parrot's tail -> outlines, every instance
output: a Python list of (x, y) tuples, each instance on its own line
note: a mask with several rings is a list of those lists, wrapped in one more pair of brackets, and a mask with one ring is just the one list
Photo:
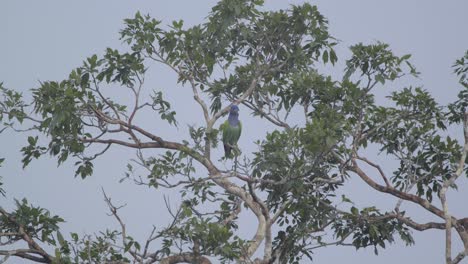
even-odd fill
[(227, 144), (224, 144), (225, 157), (227, 158), (231, 158), (232, 147)]

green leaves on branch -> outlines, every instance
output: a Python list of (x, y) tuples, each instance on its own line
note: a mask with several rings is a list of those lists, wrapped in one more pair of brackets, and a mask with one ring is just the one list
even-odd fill
[(77, 156), (83, 153), (85, 147), (83, 143), (79, 141), (79, 137), (84, 135), (83, 122), (82, 117), (92, 111), (88, 105), (94, 101), (93, 95), (85, 90), (86, 84), (83, 83), (81, 77), (81, 70), (75, 70), (70, 75), (70, 79), (60, 82), (43, 82), (39, 88), (33, 90), (34, 102), (34, 110), (42, 119), (37, 130), (50, 136), (51, 139), (47, 147), (37, 146), (38, 138), (29, 137), (28, 142), (30, 145), (22, 149), (24, 156), (23, 163), (25, 167), (31, 161), (31, 157), (37, 158), (48, 150), (52, 156), (58, 156), (58, 160), (59, 164), (65, 161), (70, 155)]
[(79, 112), (87, 110), (85, 105), (86, 95), (84, 91), (73, 82), (68, 80), (65, 80), (61, 82), (46, 82), (41, 84), (41, 87), (33, 90), (35, 112), (39, 114), (44, 119), (40, 126), (41, 130), (51, 135), (52, 136), (73, 137), (81, 133), (82, 127)]
[[(274, 249), (281, 253), (280, 262), (297, 263), (302, 256), (311, 257), (310, 245), (325, 246), (324, 237), (316, 234), (330, 228), (339, 244), (350, 238), (356, 248), (371, 246), (384, 248), (397, 234), (408, 244), (413, 243), (411, 235), (404, 225), (389, 214), (384, 214), (372, 207), (359, 210), (344, 194), (341, 201), (353, 206), (346, 212), (336, 208), (336, 190), (344, 183), (354, 157), (372, 143), (384, 153), (400, 161), (391, 178), (394, 187), (402, 191), (415, 193), (431, 202), (434, 195), (440, 191), (443, 181), (451, 176), (461, 155), (461, 146), (457, 141), (443, 134), (447, 127), (462, 121), (468, 104), (468, 89), (461, 90), (457, 101), (444, 108), (426, 91), (420, 88), (406, 88), (393, 93), (387, 98), (391, 106), (378, 106), (371, 91), (374, 86), (386, 84), (408, 74), (418, 74), (410, 62), (410, 55), (396, 56), (384, 42), (368, 45), (358, 44), (351, 47), (352, 56), (346, 63), (346, 72), (341, 82), (322, 74), (313, 67), (319, 62), (335, 64), (338, 59), (334, 50), (335, 40), (328, 32), (328, 22), (315, 7), (307, 3), (278, 11), (262, 11), (263, 1), (223, 0), (216, 5), (204, 24), (184, 28), (183, 21), (174, 21), (167, 26), (147, 15), (136, 14), (134, 18), (126, 19), (120, 38), (131, 47), (129, 53), (108, 48), (102, 57), (95, 55), (88, 58), (62, 82), (46, 81), (33, 91), (34, 113), (41, 120), (30, 118), (20, 93), (4, 88), (1, 83), (0, 119), (5, 127), (28, 120), (35, 123), (32, 129), (48, 137), (48, 144), (41, 146), (42, 137), (34, 135), (28, 137), (28, 145), (22, 149), (24, 166), (46, 153), (58, 158), (59, 165), (70, 157), (78, 158), (76, 174), (84, 178), (92, 174), (94, 158), (105, 152), (107, 148), (91, 157), (85, 156), (85, 151), (93, 150), (92, 144), (117, 144), (134, 148), (167, 148), (171, 150), (147, 159), (138, 151), (138, 162), (148, 173), (135, 181), (154, 187), (178, 188), (185, 200), (172, 225), (156, 235), (162, 239), (162, 249), (155, 252), (156, 257), (168, 256), (177, 243), (182, 241), (181, 248), (197, 245), (200, 254), (218, 257), (227, 262), (239, 258), (249, 244), (235, 236), (237, 211), (243, 199), (259, 200), (246, 188), (256, 188), (268, 195), (264, 202), (280, 230), (274, 240)], [(243, 181), (223, 177), (231, 172), (218, 170), (215, 164), (201, 153), (217, 146), (218, 130), (204, 127), (188, 127), (190, 139), (179, 144), (161, 140), (133, 123), (136, 111), (149, 107), (171, 125), (177, 126), (176, 113), (160, 89), (141, 94), (149, 60), (167, 66), (177, 74), (178, 81), (198, 91), (198, 98), (211, 98), (211, 113), (219, 112), (225, 103), (245, 97), (244, 103), (256, 116), (265, 117), (285, 129), (273, 131), (260, 141), (251, 163), (238, 164), (241, 179), (248, 183), (244, 186), (231, 186)], [(70, 251), (77, 252), (73, 262), (89, 262), (129, 261), (123, 256), (129, 252), (141, 252), (140, 244), (127, 235), (121, 249), (114, 245), (119, 233), (115, 231), (106, 231), (93, 238), (72, 234), (72, 241), (68, 243), (58, 231), (58, 223), (64, 220), (23, 201), (13, 214), (35, 238), (53, 245), (60, 244), (56, 254), (58, 264), (71, 262)], [(463, 86), (467, 88), (468, 56), (467, 52), (453, 67)], [(112, 100), (122, 87), (136, 97), (129, 107)], [(214, 173), (208, 177), (195, 177), (194, 157)], [(16, 225), (4, 217), (0, 223), (1, 231), (15, 231)], [(195, 207), (208, 202), (220, 207), (216, 212), (204, 212)], [(304, 122), (286, 123), (288, 114), (304, 113)], [(130, 164), (127, 176), (135, 172)]]
[(179, 239), (183, 241), (188, 241), (199, 245), (200, 255), (215, 255), (221, 257), (221, 263), (229, 263), (234, 260), (239, 258), (247, 247), (247, 243), (238, 237), (233, 235), (232, 231), (226, 226), (219, 223), (213, 222), (208, 219), (204, 219), (197, 216), (195, 217), (190, 217), (190, 213), (186, 214), (186, 219), (184, 219), (180, 226), (171, 231), (172, 233), (171, 240)]
[[(392, 181), (395, 187), (402, 191), (415, 193), (431, 202), (434, 195), (438, 194), (444, 181), (453, 175), (461, 155), (461, 146), (457, 141), (444, 135), (448, 125), (459, 122), (465, 112), (468, 93), (462, 91), (456, 103), (449, 105), (448, 110), (438, 104), (428, 92), (420, 88), (406, 88), (391, 94), (388, 98), (391, 106), (378, 106), (369, 90), (378, 82), (384, 84), (386, 80), (394, 80), (406, 74), (404, 66), (408, 68), (410, 74), (417, 74), (407, 60), (411, 57), (407, 55), (400, 57), (394, 56), (384, 43), (373, 46), (356, 45), (353, 50), (354, 54), (352, 59), (348, 61), (348, 76), (358, 69), (365, 76), (369, 77), (367, 86), (361, 87), (361, 81), (351, 82), (347, 75), (342, 83), (334, 82), (314, 72), (295, 74), (292, 84), (294, 91), (275, 90), (274, 86), (264, 86), (294, 105), (296, 102), (309, 107), (308, 121), (304, 127), (275, 131), (267, 135), (266, 139), (258, 143), (260, 150), (255, 154), (253, 175), (261, 179), (260, 187), (268, 192), (267, 202), (272, 211), (278, 210), (280, 204), (289, 203), (283, 214), (278, 219), (278, 224), (285, 229), (279, 232), (275, 242), (276, 247), (292, 254), (286, 260), (293, 263), (301, 250), (301, 245), (296, 243), (310, 230), (320, 229), (322, 224), (330, 217), (334, 218), (333, 228), (337, 239), (346, 239), (349, 235), (357, 248), (371, 246), (377, 251), (378, 247), (385, 248), (386, 243), (393, 242), (396, 234), (408, 244), (414, 243), (408, 228), (394, 216), (383, 214), (374, 208), (359, 209), (352, 207), (350, 213), (337, 215), (330, 208), (334, 207), (327, 196), (321, 196), (326, 188), (331, 191), (336, 185), (324, 183), (318, 179), (325, 180), (340, 177), (340, 168), (333, 156), (327, 156), (327, 150), (333, 149), (336, 154), (345, 157), (351, 152), (349, 143), (354, 137), (358, 137), (358, 148), (372, 144), (381, 147), (381, 151), (400, 160), (400, 165), (393, 174)], [(322, 222), (316, 223), (303, 217), (305, 215), (316, 217)], [(317, 206), (321, 214), (315, 212), (308, 205)], [(321, 199), (322, 203), (314, 204), (313, 198)], [(320, 208), (324, 203), (329, 204), (328, 209)], [(362, 134), (356, 134), (356, 129), (360, 129)], [(322, 243), (321, 238), (316, 241)]]
[(432, 201), (433, 193), (437, 194), (441, 188), (443, 181), (449, 177), (456, 170), (461, 148), (457, 141), (450, 137), (445, 136), (443, 132), (450, 123), (449, 116), (428, 92), (420, 88), (406, 88), (398, 92), (393, 92), (389, 99), (397, 107), (376, 107), (370, 112), (366, 124), (365, 136), (367, 140), (380, 146), (381, 151), (394, 156), (400, 160), (400, 165), (394, 173), (392, 180), (396, 187), (403, 191), (408, 191), (412, 186), (416, 186), (418, 195)]
[(162, 184), (162, 185), (167, 187), (168, 183), (168, 179), (173, 176), (180, 175), (184, 175), (188, 177), (195, 172), (195, 168), (192, 165), (192, 160), (186, 154), (179, 152), (166, 151), (166, 152), (158, 157), (152, 157), (148, 159), (142, 161), (145, 167), (151, 171), (147, 177), (149, 181), (149, 186), (157, 188)]
[(468, 108), (468, 49), (462, 58), (458, 59), (453, 66), (455, 73), (460, 77), (459, 82), (464, 88), (458, 94), (458, 99), (454, 102), (448, 105), (449, 111), (449, 120), (454, 123), (463, 123), (464, 115)]
[(360, 210), (355, 207), (351, 207), (350, 213), (344, 216), (333, 223), (331, 227), (335, 230), (335, 235), (338, 239), (342, 239), (352, 235), (352, 243), (357, 249), (370, 246), (374, 246), (374, 253), (378, 255), (378, 247), (385, 248), (386, 246), (386, 242), (394, 243), (394, 235), (398, 234), (403, 241), (408, 245), (414, 244), (414, 241), (408, 228), (396, 219), (380, 212), (374, 207), (370, 207)]
[(170, 111), (171, 106), (169, 102), (168, 102), (163, 99), (163, 95), (161, 91), (157, 91), (159, 92), (153, 92), (155, 93), (151, 96), (152, 102), (152, 109), (158, 112), (162, 120), (166, 120), (168, 123), (172, 125), (177, 126), (177, 122), (175, 118), (176, 112), (174, 111)]
[(102, 68), (100, 72), (96, 75), (96, 79), (100, 81), (104, 80), (108, 83), (112, 83), (116, 82), (122, 85), (130, 88), (134, 87), (136, 83), (142, 83), (142, 76), (146, 70), (143, 63), (143, 59), (141, 53), (126, 53), (120, 54), (119, 51), (108, 48), (102, 62)]
[(290, 129), (282, 132), (276, 131), (269, 133), (264, 141), (256, 143), (259, 145), (259, 151), (254, 153), (255, 157), (252, 163), (253, 169), (252, 173), (254, 177), (260, 178), (266, 182), (260, 186), (268, 192), (268, 203), (274, 209), (277, 205), (285, 202), (291, 197), (298, 199), (300, 197), (315, 196), (319, 190), (330, 190), (334, 189), (336, 184), (328, 184), (322, 185), (317, 182), (318, 177), (326, 181), (337, 176), (336, 164), (324, 162), (330, 160), (330, 156), (328, 152), (335, 142), (336, 138), (331, 134), (321, 138), (314, 137), (326, 133), (325, 128), (319, 124), (314, 125), (308, 125), (304, 128)]
[(153, 48), (152, 46), (154, 41), (160, 37), (157, 35), (163, 31), (159, 27), (161, 21), (152, 18), (148, 15), (142, 16), (138, 11), (133, 19), (125, 19), (124, 21), (126, 28), (120, 31), (121, 37), (122, 40), (129, 45), (131, 45), (132, 50), (139, 53), (143, 51), (149, 54), (153, 54)]
[(78, 175), (83, 179), (84, 179), (87, 177), (92, 175), (94, 166), (92, 162), (88, 160), (84, 159), (86, 160), (82, 160), (75, 163), (75, 166), (79, 165), (76, 171), (75, 172), (75, 176), (79, 176)]
[[(121, 233), (115, 231), (107, 230), (103, 232), (100, 232), (93, 237), (89, 236), (85, 236), (81, 238), (75, 233), (71, 233), (72, 240), (69, 243), (69, 247), (73, 249), (72, 263), (82, 263), (91, 261), (93, 263), (122, 262), (129, 262), (129, 259), (124, 256), (125, 250), (117, 246), (115, 246), (121, 238)], [(135, 248), (137, 243), (127, 236), (128, 241), (130, 242), (126, 244), (131, 246), (132, 251)]]
[(424, 140), (424, 136), (429, 136), (439, 129), (446, 130), (446, 119), (445, 114), (442, 109), (430, 95), (428, 92), (420, 88), (406, 88), (398, 92), (394, 92), (388, 98), (394, 103), (396, 107), (374, 107), (369, 113), (369, 117), (366, 125), (369, 129), (365, 132), (367, 137), (372, 142), (378, 143), (382, 145), (382, 150), (386, 150), (389, 153), (407, 148), (412, 152), (418, 144), (418, 140)]
[[(270, 86), (281, 88), (290, 79), (289, 72), (309, 71), (309, 67), (320, 59), (334, 63), (338, 60), (333, 48), (336, 43), (329, 33), (326, 19), (318, 12), (317, 7), (307, 4), (292, 7), (289, 11), (263, 12), (258, 9), (263, 1), (232, 0), (219, 2), (213, 9), (206, 23), (185, 29), (183, 27), (183, 21), (174, 21), (169, 29), (161, 27), (159, 21), (137, 13), (134, 18), (125, 20), (126, 28), (120, 32), (122, 39), (129, 44), (134, 52), (148, 57), (156, 61), (167, 65), (178, 72), (180, 82), (184, 83), (188, 81), (206, 91), (212, 99), (211, 109), (214, 113), (221, 108), (222, 96), (229, 100), (234, 99), (247, 89), (256, 72), (261, 72), (263, 85), (255, 89)], [(220, 79), (214, 78), (214, 73), (224, 72), (226, 76)]]
[[(22, 240), (28, 243), (33, 240), (35, 244), (41, 242), (51, 246), (55, 246), (55, 259), (52, 259), (53, 263), (62, 263), (66, 264), (71, 263), (69, 256), (70, 252), (70, 248), (69, 244), (60, 233), (58, 225), (65, 221), (57, 215), (51, 215), (49, 211), (40, 207), (36, 207), (28, 203), (26, 199), (20, 201), (16, 200), (16, 209), (10, 213), (3, 212), (0, 215), (0, 233), (9, 235), (2, 237), (6, 240), (6, 244), (11, 244)], [(29, 247), (33, 249), (31, 244)]]
[(16, 209), (7, 216), (2, 214), (0, 217), (0, 233), (19, 233), (14, 240), (19, 240), (23, 238), (19, 234), (20, 225), (26, 233), (32, 238), (51, 245), (56, 245), (56, 241), (53, 235), (59, 229), (58, 225), (65, 221), (57, 215), (52, 216), (48, 210), (38, 207), (33, 206), (25, 199), (16, 202)]
[[(119, 104), (104, 96), (100, 87), (101, 82), (116, 83), (132, 90), (135, 95), (139, 94), (140, 87), (143, 83), (143, 76), (146, 70), (140, 53), (121, 53), (116, 50), (108, 49), (101, 60), (95, 54), (85, 61), (82, 67), (76, 69), (71, 72), (68, 79), (58, 82), (50, 81), (42, 83), (39, 88), (33, 89), (34, 111), (43, 119), (33, 128), (51, 137), (48, 146), (37, 146), (37, 138), (29, 140), (29, 146), (23, 148), (24, 156), (23, 163), (25, 167), (33, 158), (37, 158), (48, 151), (52, 156), (58, 156), (59, 165), (71, 156), (77, 157), (82, 161), (75, 164), (80, 165), (77, 169), (76, 174), (84, 178), (92, 174), (92, 165), (91, 161), (96, 156), (89, 158), (84, 156), (85, 147), (82, 138), (92, 138), (94, 133), (93, 128), (97, 128), (103, 132), (107, 131), (109, 124), (101, 120), (97, 120), (96, 116), (106, 115), (108, 120), (122, 116), (127, 116), (127, 107)], [(16, 117), (21, 123), (24, 116), (23, 105), (20, 94), (4, 89), (6, 100), (2, 104), (9, 113), (10, 119)], [(170, 110), (170, 104), (162, 98), (162, 92), (155, 92), (152, 103), (148, 103), (162, 118), (172, 124), (176, 125), (175, 112)]]
[(464, 87), (468, 89), (468, 50), (466, 50), (464, 56), (457, 60), (456, 61), (453, 66), (454, 70), (454, 71), (459, 77), (460, 78), (459, 81)]
[[(22, 94), (13, 90), (8, 89), (3, 87), (3, 83), (0, 82), (0, 91), (2, 98), (0, 102), (0, 121), (3, 121), (5, 115), (10, 122), (16, 119), (19, 123), (23, 123), (23, 122), (27, 115), (24, 111), (24, 108), (28, 106), (22, 99)], [(3, 126), (11, 126), (13, 123), (4, 123)], [(0, 133), (4, 130), (0, 129)]]
[(281, 230), (273, 240), (274, 251), (282, 252), (279, 257), (280, 263), (298, 263), (302, 258), (306, 257), (312, 261), (312, 253), (309, 248), (313, 245), (319, 247), (325, 244), (328, 237), (322, 233), (331, 223), (341, 221), (341, 215), (337, 214), (333, 209), (332, 201), (329, 199), (334, 195), (328, 195), (326, 189), (320, 190), (302, 195), (298, 194), (290, 198), (290, 202), (284, 213), (279, 218), (277, 222)]
[(23, 168), (27, 166), (32, 160), (34, 158), (38, 158), (42, 155), (46, 153), (47, 149), (46, 147), (42, 147), (37, 145), (38, 139), (37, 135), (36, 137), (28, 136), (28, 141), (29, 145), (22, 148), (21, 151), (23, 153), (23, 157), (22, 161), (23, 165)]
[(464, 115), (464, 114), (468, 108), (468, 88), (465, 88), (458, 93), (458, 97), (456, 101), (448, 105), (449, 112), (448, 115), (448, 120), (452, 123), (463, 123)]
[(419, 74), (409, 61), (410, 55), (408, 54), (401, 57), (395, 56), (388, 46), (390, 45), (379, 42), (377, 44), (365, 45), (361, 43), (350, 47), (353, 54), (351, 58), (346, 63), (346, 72), (343, 78), (345, 80), (349, 79), (350, 76), (357, 71), (359, 71), (361, 76), (367, 76), (374, 81), (383, 84), (388, 80), (392, 81), (404, 75), (409, 74), (416, 76)]

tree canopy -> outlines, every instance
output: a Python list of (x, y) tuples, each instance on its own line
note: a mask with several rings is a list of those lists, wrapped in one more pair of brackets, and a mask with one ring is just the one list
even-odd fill
[[(328, 21), (315, 6), (307, 3), (277, 11), (264, 11), (261, 0), (223, 0), (214, 6), (204, 23), (186, 28), (182, 20), (167, 24), (139, 12), (126, 20), (119, 36), (128, 49), (107, 48), (103, 56), (91, 55), (62, 81), (44, 81), (32, 90), (32, 100), (28, 101), (16, 90), (1, 85), (0, 130), (10, 129), (30, 135), (22, 151), (24, 166), (44, 155), (52, 155), (58, 163), (71, 162), (76, 166), (75, 175), (84, 179), (93, 175), (94, 164), (113, 147), (135, 149), (136, 155), (128, 165), (127, 178), (157, 191), (164, 188), (179, 192), (184, 201), (175, 210), (167, 206), (173, 219), (167, 226), (155, 226), (144, 241), (138, 241), (127, 233), (125, 221), (118, 215), (121, 208), (103, 191), (104, 199), (112, 216), (121, 228), (94, 235), (73, 233), (62, 235), (59, 224), (65, 220), (24, 199), (16, 201), (16, 210), (8, 211), (0, 207), (0, 244), (10, 248), (0, 250), (5, 259), (18, 257), (41, 263), (213, 263), (298, 263), (303, 259), (312, 259), (313, 252), (327, 246), (373, 247), (376, 253), (398, 239), (408, 245), (415, 243), (411, 232), (436, 229), (445, 231), (445, 263), (458, 263), (468, 255), (468, 217), (452, 215), (446, 193), (457, 188), (457, 179), (467, 176), (468, 130), (468, 50), (452, 67), (459, 79), (460, 89), (457, 101), (443, 106), (422, 87), (387, 88), (399, 78), (419, 75), (408, 54), (396, 54), (383, 42), (353, 44), (343, 77), (335, 78), (321, 72), (320, 65), (334, 66), (338, 59), (335, 47), (340, 43), (328, 32)], [(222, 149), (220, 127), (232, 105), (240, 105), (244, 115), (267, 121), (276, 127), (256, 143), (256, 152), (237, 152), (235, 159), (222, 159), (215, 150)], [(191, 93), (198, 107), (200, 125), (179, 124), (177, 111), (185, 106), (166, 100), (164, 90), (144, 85), (148, 69), (154, 65), (164, 65), (176, 73), (185, 93)], [(352, 177), (361, 179), (368, 187), (399, 200), (392, 210), (359, 205), (340, 191)], [(158, 126), (170, 126), (187, 138), (165, 137), (150, 128), (136, 116), (149, 113)], [(257, 229), (248, 237), (240, 236), (239, 213), (248, 211)], [(411, 211), (403, 210), (402, 203), (414, 204), (432, 215), (433, 221), (421, 223), (413, 219)], [(398, 161), (398, 166), (391, 168), (375, 161), (375, 156), (368, 151), (371, 147), (379, 150), (379, 155)], [(388, 89), (385, 103), (375, 99), (376, 89)], [(451, 252), (453, 239), (459, 239), (465, 248), (460, 252)], [(447, 135), (447, 128), (463, 131), (461, 140)], [(244, 127), (242, 134), (258, 128)], [(0, 195), (9, 194), (3, 190), (0, 181)]]

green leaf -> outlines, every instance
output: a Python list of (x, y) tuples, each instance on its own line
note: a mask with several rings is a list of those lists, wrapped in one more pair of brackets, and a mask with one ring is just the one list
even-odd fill
[(28, 139), (27, 138), (29, 144), (33, 146), (36, 144), (38, 137), (35, 137), (29, 136)]
[(342, 202), (350, 203), (354, 203), (344, 195), (342, 195)]
[(375, 76), (375, 80), (381, 83), (381, 84), (385, 84), (385, 80), (382, 75), (379, 74)]
[(338, 58), (334, 50), (335, 49), (330, 49), (330, 60), (332, 64), (332, 65), (336, 65), (335, 64), (338, 60)]
[(84, 87), (88, 84), (90, 75), (88, 74), (90, 73), (85, 73), (81, 78), (81, 86)]
[(57, 231), (57, 238), (59, 242), (60, 246), (64, 247), (65, 246), (67, 245), (66, 241), (63, 237), (60, 231)]
[(407, 60), (411, 57), (411, 54), (407, 54), (405, 55), (400, 58), (402, 60), (400, 61)]
[(329, 51), (325, 50), (322, 55), (322, 59), (325, 64), (328, 63), (328, 59), (329, 57), (328, 52)]

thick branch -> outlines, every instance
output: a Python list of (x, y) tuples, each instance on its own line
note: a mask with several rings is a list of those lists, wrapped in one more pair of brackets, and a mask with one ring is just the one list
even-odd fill
[(211, 264), (211, 261), (207, 258), (203, 256), (195, 256), (195, 254), (191, 253), (183, 253), (183, 254), (171, 256), (164, 258), (160, 261), (160, 264), (167, 264), (186, 263), (190, 263), (207, 264)]
[(453, 259), (452, 264), (456, 264), (460, 263), (460, 261), (466, 257), (467, 255), (468, 257), (468, 249), (465, 249), (465, 250), (461, 252)]
[[(463, 124), (464, 132), (464, 147), (458, 165), (457, 169), (449, 179), (444, 182), (443, 186), (440, 191), (439, 195), (443, 208), (444, 217), (446, 222), (445, 225), (446, 234), (445, 236), (446, 244), (445, 253), (446, 263), (451, 264), (452, 262), (451, 244), (452, 244), (451, 232), (452, 226), (451, 216), (449, 212), (447, 199), (446, 198), (446, 193), (449, 187), (452, 186), (459, 177), (463, 172), (468, 151), (468, 111), (464, 115), (464, 120)], [(465, 250), (464, 252), (468, 251), (468, 244), (464, 241)], [(460, 256), (459, 262), (463, 256), (463, 252), (457, 256), (457, 260)], [(462, 237), (463, 239), (463, 234), (460, 234)], [(463, 233), (467, 233), (464, 230)]]
[[(42, 256), (41, 252), (38, 251), (33, 249), (18, 249), (14, 250), (0, 250), (0, 255), (2, 255), (6, 256), (4, 260), (8, 259), (9, 256), (14, 256), (30, 260), (35, 262), (42, 263), (51, 263), (51, 260), (47, 259), (46, 258)], [(30, 254), (37, 254), (41, 256), (42, 257), (38, 257)]]
[(452, 242), (451, 235), (452, 223), (450, 214), (448, 210), (448, 204), (446, 198), (446, 194), (447, 188), (444, 183), (444, 186), (441, 190), (439, 194), (443, 209), (445, 220), (445, 240), (446, 244), (445, 249), (445, 256), (446, 262), (447, 264), (451, 264), (452, 260), (451, 253), (451, 240)]
[(272, 248), (271, 227), (269, 217), (269, 211), (267, 207), (258, 197), (255, 192), (253, 185), (250, 182), (248, 185), (249, 192), (255, 203), (259, 205), (263, 217), (257, 217), (259, 221), (259, 225), (253, 241), (252, 242), (247, 252), (252, 251), (252, 255), (256, 250), (263, 239), (265, 238), (264, 259), (270, 259), (271, 255)]
[(431, 222), (423, 223), (423, 224), (415, 222), (415, 221), (408, 217), (405, 217), (398, 213), (392, 213), (388, 214), (383, 215), (385, 216), (371, 218), (368, 220), (377, 221), (387, 219), (391, 219), (395, 218), (414, 229), (419, 231), (423, 231), (429, 229), (437, 229), (444, 230), (445, 228), (445, 224), (443, 223)]
[(354, 159), (352, 167), (348, 167), (351, 171), (355, 173), (371, 187), (376, 190), (380, 192), (387, 193), (399, 198), (418, 204), (432, 213), (444, 219), (444, 214), (442, 210), (438, 208), (433, 205), (428, 201), (418, 196), (400, 191), (394, 188), (380, 185), (371, 179), (357, 164)]

